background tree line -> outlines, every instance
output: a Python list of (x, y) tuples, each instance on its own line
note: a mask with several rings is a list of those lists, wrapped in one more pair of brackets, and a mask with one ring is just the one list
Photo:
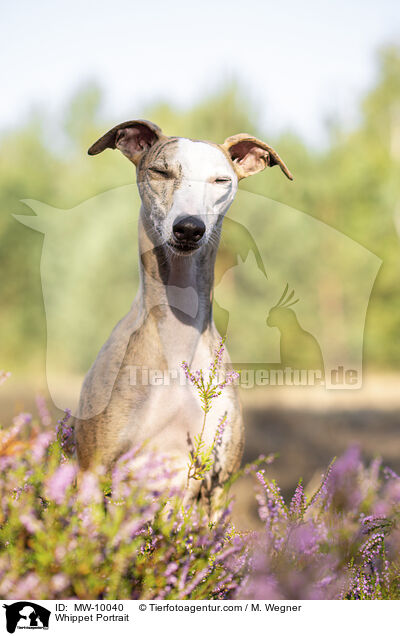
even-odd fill
[[(400, 224), (400, 48), (390, 47), (379, 53), (379, 73), (376, 84), (360, 105), (358, 123), (351, 128), (339, 122), (329, 123), (329, 143), (323, 148), (309, 147), (294, 131), (275, 136), (273, 121), (263, 130), (258, 123), (259, 106), (247, 102), (239, 83), (231, 83), (186, 111), (178, 111), (166, 103), (154, 104), (141, 113), (132, 105), (132, 117), (146, 118), (156, 122), (165, 133), (220, 142), (236, 132), (249, 132), (273, 145), (288, 164), (297, 181), (291, 188), (277, 169), (263, 172), (240, 185), (241, 189), (279, 201), (313, 216), (343, 233), (381, 258), (383, 262), (372, 291), (364, 337), (364, 363), (375, 370), (396, 369), (400, 363), (400, 250), (398, 231)], [(86, 150), (93, 141), (116, 122), (107, 120), (102, 113), (102, 90), (96, 85), (86, 85), (79, 90), (57, 120), (42, 112), (34, 112), (28, 121), (2, 134), (0, 152), (0, 279), (1, 368), (32, 372), (43, 362), (46, 339), (46, 324), (39, 268), (44, 234), (32, 232), (15, 220), (11, 214), (29, 214), (30, 210), (21, 200), (34, 199), (59, 209), (71, 209), (99, 194), (133, 182), (134, 172), (129, 162), (107, 151), (94, 160), (87, 157)], [(132, 225), (132, 235), (118, 246), (115, 259), (107, 260), (101, 275), (93, 274), (91, 308), (96, 339), (86, 349), (81, 343), (76, 351), (72, 344), (59, 351), (61, 368), (64, 357), (76, 360), (72, 367), (79, 374), (90, 364), (94, 348), (106, 338), (111, 326), (127, 309), (133, 297), (135, 283), (130, 252), (136, 252), (135, 229)], [(74, 321), (80, 293), (75, 282), (86, 273), (76, 271), (72, 302), (68, 287), (62, 290), (62, 316), (70, 323)], [(247, 308), (238, 306), (242, 327), (243, 351), (257, 349), (257, 334), (246, 329)], [(341, 295), (334, 281), (325, 276), (321, 284), (320, 302), (330, 302)], [(227, 259), (242, 248), (231, 226), (221, 254)], [(113, 232), (118, 241), (118, 217), (110, 210), (109, 221), (99, 225), (97, 233)], [(61, 253), (59, 257), (72, 272), (76, 260), (73, 243)], [(124, 262), (129, 272), (125, 279), (116, 274), (118, 258)], [(112, 302), (104, 302), (104, 289), (112, 289)], [(268, 227), (260, 226), (260, 239), (268, 234)], [(91, 322), (89, 318), (83, 329), (89, 333)], [(101, 234), (92, 238), (101, 247)], [(131, 211), (135, 223), (137, 200)], [(242, 223), (246, 225), (245, 209)], [(265, 308), (260, 299), (260, 311)]]

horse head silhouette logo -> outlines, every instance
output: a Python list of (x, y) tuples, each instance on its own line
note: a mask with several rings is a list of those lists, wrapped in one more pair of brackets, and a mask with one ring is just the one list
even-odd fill
[(300, 299), (293, 299), (295, 293), (293, 289), (289, 294), (289, 284), (287, 283), (283, 292), (277, 303), (270, 310), (266, 322), (269, 327), (276, 327), (280, 332), (280, 363), (283, 368), (288, 367), (293, 369), (321, 371), (323, 378), (324, 374), (324, 362), (321, 348), (316, 338), (301, 326), (295, 311), (291, 307), (298, 303)]
[(47, 609), (36, 603), (23, 601), (18, 601), (14, 603), (2, 605), (6, 611), (6, 627), (8, 632), (12, 634), (17, 629), (48, 629), (49, 623), (49, 619), (51, 612)]

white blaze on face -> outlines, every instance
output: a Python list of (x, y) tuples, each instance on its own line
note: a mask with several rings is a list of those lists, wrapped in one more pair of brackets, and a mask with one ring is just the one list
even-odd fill
[[(183, 138), (179, 140), (177, 151), (174, 158), (181, 168), (181, 179), (173, 197), (173, 203), (166, 220), (166, 230), (170, 232), (176, 218), (184, 215), (201, 217), (206, 226), (205, 241), (207, 240), (219, 215), (225, 214), (236, 194), (238, 181), (234, 170), (228, 159), (219, 148), (206, 142), (198, 142)], [(219, 183), (214, 181), (217, 179), (227, 179)]]

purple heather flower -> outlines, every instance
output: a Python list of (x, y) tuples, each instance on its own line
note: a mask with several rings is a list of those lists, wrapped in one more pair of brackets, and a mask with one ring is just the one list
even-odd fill
[(219, 446), (222, 442), (222, 440), (223, 434), (227, 424), (227, 416), (225, 413), (223, 416), (219, 418), (219, 424), (218, 424), (214, 440), (214, 445)]
[(214, 350), (215, 358), (215, 367), (219, 367), (222, 362), (222, 358), (224, 350), (224, 348), (225, 338), (221, 337), (219, 339), (219, 343), (218, 347)]
[(36, 573), (31, 572), (26, 575), (18, 582), (14, 588), (13, 593), (9, 598), (21, 599), (30, 598), (34, 599), (37, 598), (41, 598), (40, 591), (40, 579)]
[(290, 503), (289, 509), (289, 513), (291, 517), (297, 518), (301, 517), (304, 511), (304, 508), (306, 504), (306, 498), (304, 492), (303, 485), (300, 480), (296, 487), (295, 492)]
[(49, 499), (53, 500), (58, 504), (62, 504), (64, 500), (66, 491), (74, 481), (77, 470), (73, 464), (63, 463), (54, 473), (47, 482), (47, 491)]
[(236, 380), (240, 377), (239, 373), (235, 371), (232, 371), (227, 373), (225, 377), (225, 380), (222, 384), (218, 385), (222, 388), (224, 386), (234, 384)]
[(18, 424), (22, 423), (23, 424), (27, 424), (31, 423), (32, 419), (32, 415), (29, 413), (22, 412), (13, 418), (13, 422), (14, 424)]
[(61, 447), (63, 461), (66, 461), (67, 457), (66, 456), (73, 453), (75, 445), (74, 434), (74, 430), (72, 426), (68, 423), (71, 417), (71, 413), (70, 409), (65, 409), (63, 418), (58, 420), (57, 434), (57, 438)]
[(69, 580), (65, 574), (60, 573), (55, 575), (51, 578), (51, 589), (55, 592), (53, 593), (58, 593), (62, 591), (66, 588), (67, 588), (69, 584)]
[(83, 476), (79, 487), (78, 498), (80, 502), (86, 505), (93, 503), (100, 503), (103, 499), (103, 495), (100, 488), (98, 479), (97, 475), (92, 473), (86, 472)]
[(210, 376), (211, 381), (214, 379), (218, 369), (221, 366), (224, 349), (225, 338), (219, 337), (219, 345), (214, 350), (214, 358), (211, 362), (209, 366)]
[(36, 395), (36, 404), (40, 420), (43, 426), (46, 427), (50, 426), (52, 422), (51, 418), (46, 402), (45, 398), (41, 395)]
[(13, 418), (13, 425), (9, 431), (10, 437), (14, 437), (18, 435), (22, 428), (26, 425), (32, 423), (32, 414), (23, 412)]
[(2, 385), (11, 375), (11, 373), (9, 372), (5, 372), (4, 370), (0, 370), (0, 385)]
[(352, 510), (358, 508), (359, 504), (362, 499), (362, 493), (360, 487), (360, 471), (361, 467), (360, 450), (358, 446), (351, 446), (333, 465), (328, 478), (326, 482), (328, 494), (332, 501), (333, 506), (338, 509)]
[(384, 467), (383, 472), (385, 478), (388, 479), (400, 480), (400, 476), (394, 471), (390, 468), (388, 467)]
[(288, 545), (300, 559), (314, 554), (318, 551), (320, 538), (318, 531), (314, 523), (311, 520), (310, 522), (302, 523), (293, 527), (290, 531)]
[(177, 569), (178, 571), (178, 564), (174, 562), (170, 562), (167, 566), (164, 573), (165, 577), (170, 577)]
[(41, 529), (41, 524), (37, 518), (32, 513), (28, 512), (20, 515), (20, 521), (28, 532), (31, 534), (34, 534)]
[(53, 432), (49, 431), (40, 434), (35, 438), (32, 444), (32, 455), (35, 462), (39, 462), (42, 460), (49, 445), (53, 440), (54, 436)]
[(1, 446), (4, 447), (10, 441), (17, 437), (21, 431), (24, 426), (28, 424), (32, 421), (32, 415), (28, 413), (21, 413), (13, 418), (13, 425), (8, 429), (4, 433), (1, 438)]

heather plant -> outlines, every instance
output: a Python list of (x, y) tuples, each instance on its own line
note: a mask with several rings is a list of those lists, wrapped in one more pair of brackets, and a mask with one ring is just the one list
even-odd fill
[(314, 493), (307, 495), (300, 479), (288, 506), (284, 501), (278, 485), (261, 471), (257, 471), (259, 515), (264, 524), (264, 532), (254, 535), (248, 572), (236, 592), (236, 598), (298, 599), (380, 599), (399, 598), (400, 537), (398, 530), (400, 503), (400, 479), (392, 470), (381, 470), (380, 460), (375, 460), (368, 466), (363, 465), (358, 447), (352, 447), (337, 460), (331, 463)]
[(236, 586), (242, 566), (241, 560), (233, 561), (233, 555), (239, 556), (243, 550), (242, 539), (232, 534), (229, 523), (229, 509), (225, 510), (220, 521), (211, 528), (199, 507), (181, 508), (177, 491), (166, 485), (174, 474), (165, 457), (149, 453), (143, 456), (137, 447), (119, 459), (112, 472), (111, 479), (100, 470), (84, 475), (80, 483), (76, 485), (77, 464), (66, 456), (59, 440), (66, 440), (68, 421), (66, 416), (60, 421), (58, 437), (36, 438), (32, 446), (16, 454), (1, 456), (2, 479), (0, 487), (0, 597), (5, 598), (218, 598)]
[(188, 433), (189, 459), (187, 477), (187, 487), (191, 479), (202, 480), (211, 469), (214, 462), (214, 449), (221, 444), (223, 433), (227, 423), (227, 414), (225, 413), (220, 419), (211, 445), (207, 446), (204, 441), (204, 434), (206, 425), (207, 415), (211, 410), (214, 400), (221, 395), (223, 388), (231, 384), (240, 376), (236, 371), (226, 371), (222, 380), (219, 376), (221, 369), (225, 338), (220, 337), (218, 346), (214, 351), (214, 357), (209, 367), (207, 375), (202, 369), (192, 372), (186, 361), (182, 362), (182, 367), (189, 382), (195, 387), (201, 402), (201, 407), (203, 411), (203, 420), (200, 433), (194, 437), (194, 443)]
[(109, 476), (99, 468), (76, 482), (77, 466), (73, 453), (73, 430), (70, 423), (70, 414), (67, 410), (55, 430), (44, 400), (37, 398), (38, 419), (22, 412), (8, 429), (0, 429), (0, 597), (7, 599), (23, 598), (42, 599), (126, 599), (390, 599), (399, 599), (400, 543), (399, 521), (400, 501), (400, 477), (375, 459), (368, 467), (362, 461), (359, 449), (352, 447), (328, 467), (317, 489), (310, 491), (300, 479), (291, 498), (286, 502), (277, 483), (268, 477), (268, 467), (274, 456), (262, 457), (235, 475), (236, 480), (245, 472), (254, 476), (259, 515), (264, 527), (261, 531), (237, 532), (230, 519), (231, 504), (222, 510), (219, 521), (211, 525), (199, 504), (182, 507), (182, 493), (172, 486), (174, 473), (166, 457), (136, 447), (120, 458)]

